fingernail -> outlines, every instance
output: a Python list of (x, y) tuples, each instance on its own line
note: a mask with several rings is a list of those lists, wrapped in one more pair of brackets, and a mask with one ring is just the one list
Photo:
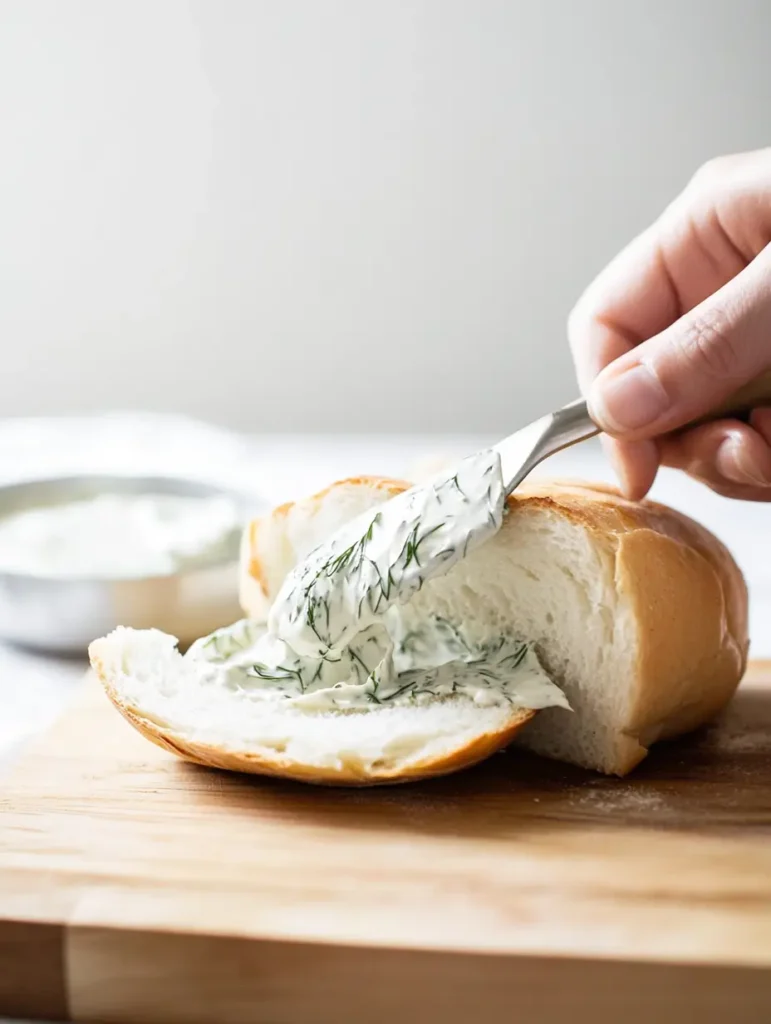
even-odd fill
[(622, 432), (641, 429), (659, 419), (667, 410), (670, 404), (667, 394), (657, 377), (645, 364), (640, 363), (626, 371), (603, 380), (603, 374), (594, 382), (589, 395), (589, 408), (600, 425), (609, 428), (611, 432)]
[(753, 458), (751, 454), (741, 442), (729, 438), (720, 445), (715, 456), (715, 463), (720, 475), (733, 482), (752, 486), (765, 487), (771, 486), (771, 480)]

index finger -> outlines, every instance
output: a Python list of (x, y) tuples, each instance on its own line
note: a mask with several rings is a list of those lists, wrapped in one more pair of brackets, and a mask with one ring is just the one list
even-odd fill
[[(604, 367), (674, 321), (679, 314), (677, 293), (668, 273), (655, 225), (633, 240), (606, 268), (587, 289), (570, 316), (568, 327), (570, 345), (579, 385), (585, 395), (596, 376)], [(651, 441), (626, 442), (605, 438), (604, 444), (625, 494), (632, 499), (643, 498), (652, 485), (659, 466), (658, 447)]]
[(599, 275), (582, 295), (570, 316), (568, 324), (568, 337), (580, 387), (584, 393), (600, 371), (612, 361), (628, 352), (642, 342), (662, 331), (676, 320), (680, 313), (677, 291), (667, 269), (658, 226), (654, 224), (632, 241)]

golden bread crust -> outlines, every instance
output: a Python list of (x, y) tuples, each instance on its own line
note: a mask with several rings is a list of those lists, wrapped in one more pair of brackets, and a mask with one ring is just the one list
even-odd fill
[(684, 514), (653, 501), (631, 502), (609, 486), (551, 480), (528, 484), (510, 500), (512, 508), (537, 505), (554, 509), (614, 548), (617, 591), (631, 604), (640, 637), (637, 672), (616, 754), (616, 773), (624, 775), (644, 758), (651, 743), (683, 734), (708, 722), (729, 702), (745, 671), (749, 647), (747, 587), (742, 574), (726, 547), (710, 532)]

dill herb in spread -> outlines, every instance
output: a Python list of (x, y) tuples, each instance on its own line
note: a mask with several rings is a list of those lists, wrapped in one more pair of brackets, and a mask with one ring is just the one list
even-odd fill
[(522, 707), (568, 706), (563, 694), (542, 669), (533, 645), (518, 637), (496, 638), (484, 643), (468, 641), (461, 625), (437, 615), (405, 618), (402, 608), (427, 580), (445, 574), (472, 550), (497, 532), (503, 521), (505, 497), (498, 455), (490, 450), (465, 460), (456, 474), (407, 491), (353, 522), (315, 550), (286, 579), (272, 608), (267, 630), (247, 621), (220, 631), (195, 645), (190, 654), (203, 662), (221, 685), (235, 687), (260, 700), (285, 700), (306, 711), (362, 711), (369, 707), (419, 704), (430, 700), (464, 698), (483, 706), (507, 702)]

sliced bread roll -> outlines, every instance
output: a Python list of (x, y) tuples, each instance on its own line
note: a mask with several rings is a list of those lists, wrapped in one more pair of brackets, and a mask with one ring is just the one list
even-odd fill
[[(427, 582), (406, 607), (405, 615), (414, 622), (438, 613), (480, 641), (511, 634), (535, 643), (541, 664), (566, 695), (573, 713), (557, 706), (499, 721), (498, 727), (479, 726), (484, 741), (470, 739), (474, 729), (435, 762), (438, 771), (459, 766), (508, 743), (527, 718), (533, 718), (515, 741), (538, 753), (610, 774), (626, 774), (644, 758), (652, 742), (687, 732), (710, 720), (730, 699), (744, 671), (748, 649), (746, 587), (738, 567), (725, 547), (707, 530), (678, 512), (653, 502), (632, 503), (605, 487), (542, 481), (525, 487), (512, 498), (501, 531), (440, 578)], [(409, 486), (395, 481), (361, 477), (341, 482), (306, 500), (284, 506), (248, 528), (243, 543), (240, 592), (246, 615), (261, 620), (289, 570), (337, 527)], [(356, 760), (368, 779), (376, 771)], [(423, 761), (420, 773), (433, 774), (431, 763)], [(388, 764), (392, 779), (405, 769)], [(353, 720), (352, 743), (357, 746), (357, 720)], [(469, 722), (478, 709), (462, 709)]]
[(120, 629), (90, 645), (90, 660), (110, 699), (127, 720), (147, 739), (187, 760), (207, 766), (323, 784), (366, 785), (402, 782), (450, 773), (480, 761), (508, 744), (535, 712), (510, 706), (478, 707), (465, 700), (443, 701), (416, 707), (379, 707), (363, 712), (309, 712), (266, 701), (254, 702), (246, 693), (210, 684), (195, 650), (180, 655), (174, 638), (154, 630)]
[[(91, 645), (91, 662), (115, 706), (149, 740), (189, 760), (221, 768), (281, 776), (310, 782), (353, 785), (398, 782), (447, 773), (477, 762), (514, 741), (540, 753), (609, 773), (625, 774), (644, 757), (652, 742), (690, 730), (708, 720), (729, 700), (743, 673), (747, 654), (747, 594), (742, 576), (727, 550), (706, 530), (674, 511), (652, 503), (629, 503), (607, 488), (541, 482), (511, 498), (501, 530), (440, 578), (429, 580), (401, 611), (403, 629), (419, 630), (428, 621), (443, 621), (480, 650), (511, 636), (531, 645), (538, 670), (522, 691), (528, 701), (479, 702), (465, 692), (404, 705), (376, 704), (356, 711), (299, 706), (263, 691), (259, 680), (212, 674), (212, 665), (249, 646), (250, 621), (220, 633), (181, 655), (174, 638), (155, 631), (119, 630)], [(244, 537), (240, 589), (244, 610), (252, 620), (263, 620), (288, 571), (337, 528), (407, 488), (407, 483), (373, 478), (346, 480), (311, 498), (285, 506), (251, 525)], [(541, 675), (538, 661), (560, 690)]]
[[(521, 727), (533, 718), (536, 709), (505, 703), (490, 706), (460, 696), (411, 706), (374, 705), (363, 711), (314, 711), (256, 698), (260, 694), (211, 679), (205, 655), (208, 642), (181, 655), (175, 638), (155, 630), (121, 629), (90, 644), (90, 662), (114, 706), (148, 740), (188, 760), (207, 766), (323, 784), (370, 785), (403, 782), (446, 774), (477, 763), (509, 744)], [(273, 598), (289, 569), (338, 527), (409, 487), (404, 482), (365, 477), (339, 483), (305, 502), (284, 505), (246, 529), (242, 551), (241, 595), (251, 620), (264, 621)], [(209, 640), (231, 644), (234, 629), (220, 631)], [(499, 636), (497, 625), (487, 635)]]

